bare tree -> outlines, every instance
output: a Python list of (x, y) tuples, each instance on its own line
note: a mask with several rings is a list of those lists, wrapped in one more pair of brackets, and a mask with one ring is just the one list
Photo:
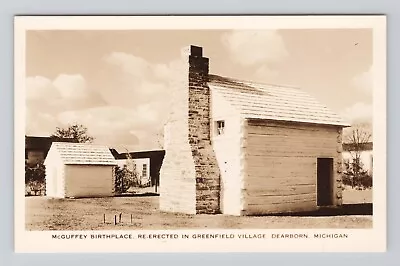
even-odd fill
[(356, 125), (352, 127), (350, 134), (346, 137), (346, 143), (350, 154), (352, 158), (352, 162), (349, 162), (345, 165), (346, 169), (346, 175), (350, 177), (352, 187), (358, 186), (360, 184), (361, 180), (368, 173), (363, 169), (363, 165), (361, 159), (361, 154), (369, 143), (371, 139), (371, 135), (370, 131), (365, 128), (364, 126), (360, 125)]
[(162, 132), (160, 132), (156, 134), (157, 142), (157, 147), (160, 149), (164, 149), (164, 137)]

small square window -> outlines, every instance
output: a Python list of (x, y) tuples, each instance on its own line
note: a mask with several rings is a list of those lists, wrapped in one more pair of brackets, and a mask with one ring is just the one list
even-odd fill
[(216, 134), (219, 135), (223, 135), (224, 133), (225, 125), (225, 121), (221, 120), (220, 121), (216, 121)]

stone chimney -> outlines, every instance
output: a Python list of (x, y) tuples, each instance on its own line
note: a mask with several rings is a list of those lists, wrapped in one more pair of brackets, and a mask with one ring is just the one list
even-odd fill
[(173, 99), (174, 110), (166, 127), (165, 140), (166, 153), (160, 175), (160, 210), (189, 213), (201, 213), (214, 214), (220, 212), (220, 174), (216, 158), (211, 144), (210, 133), (210, 90), (207, 84), (209, 68), (209, 59), (202, 56), (202, 47), (190, 46), (182, 49), (183, 63), (183, 78), (177, 85)]

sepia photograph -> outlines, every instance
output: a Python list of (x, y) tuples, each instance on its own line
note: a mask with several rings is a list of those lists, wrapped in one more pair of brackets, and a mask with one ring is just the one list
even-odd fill
[[(47, 248), (54, 241), (87, 239), (121, 241), (159, 240), (165, 244), (173, 239), (183, 245), (185, 240), (222, 241), (265, 240), (273, 251), (274, 241), (295, 241), (299, 249), (309, 239), (311, 248), (332, 241), (362, 239), (362, 230), (380, 236), (377, 249), (384, 249), (386, 236), (385, 115), (385, 21), (383, 16), (279, 17), (97, 17), (98, 24), (90, 17), (57, 18), (21, 17), (16, 38), (16, 70), (16, 106), (15, 165), (16, 235), (45, 234)], [(25, 139), (25, 179), (22, 170), (22, 138)], [(106, 23), (115, 21), (115, 28)]]

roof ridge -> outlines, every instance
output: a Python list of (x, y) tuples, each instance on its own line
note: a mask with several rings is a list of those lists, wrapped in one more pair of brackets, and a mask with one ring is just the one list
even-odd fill
[(351, 125), (341, 117), (338, 113), (333, 111), (328, 105), (320, 101), (312, 93), (300, 88), (287, 86), (262, 83), (257, 83), (250, 81), (244, 81), (211, 74), (209, 77), (209, 85), (212, 90), (219, 93), (237, 109), (241, 115), (247, 118), (293, 121), (313, 123), (338, 125), (344, 127)]
[(72, 142), (65, 142), (59, 141), (55, 141), (51, 143), (57, 144), (68, 145), (73, 145), (92, 146), (105, 147), (109, 148), (108, 146), (103, 144), (89, 143)]
[[(209, 74), (209, 76), (213, 77), (217, 77), (236, 82), (248, 85), (250, 84), (250, 86), (253, 85), (265, 85), (278, 88), (285, 88), (296, 89), (301, 91), (305, 91), (302, 88), (289, 85), (281, 85), (263, 82), (251, 80), (246, 80), (229, 77), (213, 74)], [(210, 82), (214, 81), (212, 80), (208, 81)], [(217, 82), (219, 81), (217, 80), (213, 80)]]

